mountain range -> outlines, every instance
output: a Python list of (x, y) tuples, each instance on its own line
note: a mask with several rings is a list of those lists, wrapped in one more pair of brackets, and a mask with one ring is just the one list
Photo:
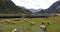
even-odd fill
[(0, 0), (0, 14), (22, 14), (29, 13), (31, 12), (26, 9), (24, 9), (15, 5), (11, 0)]
[(37, 13), (60, 13), (60, 1), (56, 1), (56, 2), (52, 4), (49, 8), (44, 10), (43, 8), (40, 12)]
[(17, 6), (10, 0), (0, 0), (0, 14), (27, 14), (36, 13), (34, 14), (39, 13), (60, 13), (60, 1), (57, 1), (51, 5), (48, 9), (36, 9), (38, 10), (34, 9), (27, 9), (24, 7)]

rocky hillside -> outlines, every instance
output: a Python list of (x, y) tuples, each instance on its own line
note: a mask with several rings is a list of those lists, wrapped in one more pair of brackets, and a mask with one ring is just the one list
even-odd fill
[(48, 14), (49, 13), (60, 13), (60, 1), (58, 1), (54, 3), (47, 9)]
[(11, 0), (0, 0), (0, 14), (20, 14), (24, 13), (28, 13), (31, 12), (27, 10), (16, 6)]

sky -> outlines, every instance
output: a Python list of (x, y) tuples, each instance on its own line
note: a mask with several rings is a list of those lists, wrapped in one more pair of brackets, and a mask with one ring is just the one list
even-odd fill
[(35, 9), (37, 9), (41, 8), (42, 9), (46, 9), (50, 7), (54, 2), (59, 1), (57, 0), (11, 0), (18, 6), (22, 6), (28, 9), (32, 9), (30, 8)]

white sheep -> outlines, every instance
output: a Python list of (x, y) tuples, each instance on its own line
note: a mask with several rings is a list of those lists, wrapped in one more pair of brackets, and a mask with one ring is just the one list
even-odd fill
[(11, 31), (13, 32), (18, 32), (16, 28), (13, 30)]
[(35, 22), (31, 22), (32, 25), (35, 25)]
[(44, 31), (46, 31), (46, 26), (44, 25), (40, 25), (40, 28)]

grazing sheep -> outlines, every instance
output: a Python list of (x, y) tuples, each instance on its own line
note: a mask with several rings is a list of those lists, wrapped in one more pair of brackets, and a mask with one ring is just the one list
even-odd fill
[(5, 22), (0, 22), (0, 23), (4, 23)]
[(16, 28), (13, 30), (11, 31), (13, 32), (18, 32)]
[(43, 22), (41, 23), (45, 25), (45, 21), (41, 21)]
[(0, 23), (5, 23), (2, 21), (0, 21)]
[(0, 23), (5, 23), (4, 20), (1, 20)]
[(44, 25), (40, 25), (40, 28), (44, 31), (46, 31), (46, 26)]
[(35, 22), (31, 22), (32, 25), (35, 25)]
[(4, 20), (5, 23), (10, 23), (10, 21), (8, 20)]
[(27, 19), (24, 19), (25, 22)]

